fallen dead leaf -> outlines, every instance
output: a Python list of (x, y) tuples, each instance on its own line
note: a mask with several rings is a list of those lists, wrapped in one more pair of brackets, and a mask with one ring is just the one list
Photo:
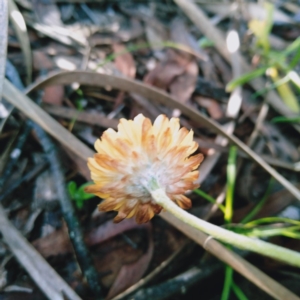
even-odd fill
[(151, 231), (152, 230), (151, 223), (147, 223), (148, 239), (148, 248), (146, 252), (135, 262), (130, 264), (126, 264), (122, 266), (116, 278), (107, 295), (106, 299), (110, 299), (120, 293), (140, 280), (145, 272), (147, 270), (153, 255), (154, 247)]
[(224, 113), (221, 108), (219, 102), (213, 99), (204, 97), (202, 96), (196, 96), (192, 98), (201, 106), (207, 109), (208, 112), (211, 117), (216, 120), (221, 119), (223, 116), (224, 118)]
[(53, 62), (44, 51), (36, 50), (34, 50), (33, 53), (33, 67), (35, 71), (42, 70), (49, 70), (54, 68), (54, 64)]
[[(133, 229), (140, 228), (138, 229), (145, 228), (149, 229), (150, 223), (146, 224), (139, 225), (132, 219), (127, 219), (120, 223), (117, 224), (112, 221), (109, 221), (94, 229), (89, 232), (86, 236), (85, 240), (88, 245), (91, 246), (102, 243), (120, 234)], [(71, 252), (72, 248), (66, 227), (63, 227), (42, 238), (40, 238), (32, 242), (33, 246), (45, 257), (48, 257), (54, 255), (65, 254)]]
[(49, 86), (45, 87), (44, 92), (43, 98), (43, 102), (50, 104), (57, 105), (62, 105), (62, 104), (64, 97), (64, 87), (61, 85), (52, 85), (54, 86)]
[(32, 245), (38, 250), (41, 255), (45, 257), (56, 256), (56, 255), (69, 253), (73, 251), (71, 243), (68, 235), (66, 226), (63, 226), (63, 227), (59, 229), (44, 237), (38, 239), (32, 242)]
[(92, 230), (87, 236), (86, 240), (87, 244), (92, 245), (98, 244), (118, 235), (126, 231), (131, 230), (137, 228), (141, 229), (142, 228), (148, 228), (148, 224), (144, 224), (138, 225), (135, 221), (134, 219), (126, 219), (121, 223), (115, 223), (111, 220)]
[(184, 73), (184, 65), (179, 62), (180, 57), (173, 50), (169, 49), (167, 53), (167, 58), (163, 61), (156, 65), (156, 67), (147, 74), (144, 78), (144, 82), (151, 85), (155, 86), (164, 90), (167, 90), (168, 87), (174, 79), (175, 77), (180, 75)]
[[(136, 68), (134, 60), (131, 53), (127, 52), (126, 51), (126, 47), (122, 44), (115, 43), (114, 45), (113, 43), (113, 50), (115, 54), (117, 54), (116, 58), (115, 59), (115, 64), (118, 70), (124, 75), (130, 78), (135, 78), (136, 70)], [(120, 53), (124, 53), (125, 54), (120, 54)]]
[(198, 73), (198, 67), (196, 61), (189, 55), (170, 49), (168, 49), (167, 55), (165, 60), (161, 62), (152, 70), (144, 77), (144, 82), (162, 89), (165, 90), (170, 90), (171, 94), (175, 96), (180, 102), (186, 103), (191, 96), (194, 90), (195, 90)]
[(170, 91), (171, 96), (172, 95), (180, 101), (184, 103), (186, 103), (191, 97), (191, 96), (195, 89), (198, 75), (198, 66), (195, 60), (193, 59), (186, 65), (184, 73), (176, 77), (169, 87)]

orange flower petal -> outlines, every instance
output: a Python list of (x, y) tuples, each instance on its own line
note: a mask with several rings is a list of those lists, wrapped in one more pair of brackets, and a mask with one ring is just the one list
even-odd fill
[(174, 196), (173, 197), (173, 201), (174, 199), (177, 204), (177, 205), (184, 209), (188, 209), (191, 208), (192, 204), (190, 199), (183, 195), (176, 195)]
[(119, 222), (126, 218), (135, 217), (138, 223), (143, 223), (148, 221), (161, 211), (162, 207), (156, 204), (145, 186), (145, 182), (155, 179), (161, 187), (165, 189), (169, 197), (182, 208), (186, 209), (191, 206), (191, 201), (184, 194), (187, 190), (191, 190), (197, 187), (196, 181), (198, 177), (197, 169), (203, 158), (202, 154), (191, 156), (198, 149), (198, 144), (193, 141), (193, 132), (180, 127), (179, 118), (168, 119), (165, 115), (158, 116), (153, 125), (149, 119), (140, 114), (132, 120), (120, 119), (117, 132), (111, 129), (106, 130), (100, 139), (95, 142), (95, 148), (97, 152), (93, 158), (89, 158), (88, 165), (91, 171), (91, 176), (95, 184), (86, 188), (87, 192), (92, 193), (104, 199), (98, 208), (105, 211), (113, 210), (118, 211), (115, 222)]

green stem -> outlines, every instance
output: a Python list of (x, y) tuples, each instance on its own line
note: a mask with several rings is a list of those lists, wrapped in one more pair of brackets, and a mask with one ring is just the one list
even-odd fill
[(205, 233), (210, 235), (218, 240), (241, 249), (249, 250), (274, 259), (282, 261), (293, 266), (300, 267), (300, 253), (275, 245), (257, 239), (253, 239), (230, 231), (205, 221), (194, 216), (185, 211), (178, 206), (168, 197), (163, 189), (159, 188), (160, 189), (150, 190), (153, 199), (166, 210), (185, 223)]
[(195, 189), (194, 191), (193, 189), (193, 192), (202, 197), (211, 203), (212, 203), (218, 206), (219, 209), (224, 213), (225, 213), (225, 206), (220, 203), (216, 203), (218, 202), (212, 197), (203, 191), (199, 189)]
[(226, 265), (225, 268), (225, 278), (224, 285), (222, 293), (221, 300), (228, 300), (230, 295), (231, 286), (232, 284), (233, 274), (233, 270), (230, 266)]
[[(230, 148), (227, 167), (227, 185), (226, 196), (225, 207), (224, 220), (227, 224), (232, 222), (233, 210), (234, 191), (236, 175), (236, 164), (237, 150), (236, 146), (231, 146)], [(228, 264), (225, 268), (225, 276), (224, 285), (222, 293), (221, 300), (228, 300), (230, 295), (231, 290), (233, 281), (233, 270)], [(231, 250), (232, 246), (227, 247)]]
[(230, 148), (228, 161), (227, 168), (227, 187), (225, 205), (225, 211), (224, 218), (226, 223), (230, 223), (232, 219), (233, 211), (233, 204), (234, 192), (236, 173), (236, 162), (237, 150), (236, 146), (231, 146)]
[(119, 56), (124, 54), (134, 52), (142, 49), (146, 49), (152, 47), (158, 47), (156, 48), (163, 47), (172, 48), (184, 51), (191, 54), (200, 59), (204, 59), (204, 58), (187, 46), (183, 44), (176, 43), (171, 41), (162, 41), (164, 42), (154, 43), (145, 43), (135, 44), (131, 46), (127, 46), (124, 50), (121, 51), (107, 56), (107, 58), (96, 66), (95, 71), (100, 67), (101, 67), (108, 63), (113, 61), (114, 60)]
[(234, 281), (232, 281), (232, 284), (231, 284), (233, 292), (234, 292), (238, 299), (243, 300), (248, 300), (248, 299), (241, 289), (240, 290), (239, 286), (236, 285)]

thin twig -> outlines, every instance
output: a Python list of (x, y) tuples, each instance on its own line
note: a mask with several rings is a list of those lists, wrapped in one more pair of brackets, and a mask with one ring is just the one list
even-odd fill
[[(74, 71), (70, 72), (61, 72), (46, 79), (39, 83), (36, 83), (25, 91), (28, 92), (34, 89), (43, 87), (50, 83), (68, 84), (75, 81), (81, 84), (100, 86), (110, 85), (112, 88), (116, 88), (127, 91), (135, 91), (153, 101), (166, 105), (170, 107), (179, 109), (192, 120), (208, 127), (218, 133), (224, 136), (241, 150), (247, 154), (296, 197), (300, 202), (300, 191), (290, 182), (269, 165), (257, 154), (246, 145), (239, 139), (233, 135), (227, 134), (220, 125), (203, 114), (176, 100), (167, 94), (158, 89), (138, 81), (131, 80), (127, 78), (119, 77), (111, 75), (89, 72)], [(84, 159), (93, 156), (93, 152), (88, 147), (81, 143), (67, 130), (59, 124), (26, 96), (20, 93), (5, 79), (3, 90), (5, 98), (11, 103), (17, 107), (25, 114), (31, 118), (36, 122), (50, 134), (68, 148)]]
[(10, 186), (4, 189), (0, 196), (0, 203), (5, 199), (22, 184), (30, 181), (43, 171), (48, 164), (46, 162), (39, 164), (39, 165), (31, 170), (18, 180), (13, 182)]
[(6, 166), (2, 175), (0, 179), (0, 191), (1, 191), (6, 182), (9, 178), (15, 165), (16, 165), (22, 152), (25, 143), (30, 133), (31, 129), (31, 127), (27, 121), (20, 134), (16, 143), (16, 145), (10, 154), (10, 159)]
[(64, 218), (67, 224), (69, 231), (69, 235), (74, 248), (77, 259), (82, 271), (86, 278), (90, 287), (97, 299), (102, 298), (102, 290), (99, 281), (98, 274), (93, 264), (91, 256), (84, 242), (83, 234), (81, 230), (80, 225), (73, 206), (66, 190), (64, 177), (59, 162), (60, 160), (54, 144), (42, 128), (33, 123), (33, 127), (47, 156), (53, 176), (55, 179), (55, 185), (58, 195)]
[(153, 287), (146, 288), (137, 292), (130, 297), (130, 299), (140, 300), (149, 299), (161, 300), (168, 299), (173, 296), (177, 296), (181, 294), (186, 294), (187, 290), (201, 280), (211, 275), (223, 265), (215, 261), (208, 263), (204, 263), (203, 266), (198, 267), (194, 267), (175, 277), (171, 279), (157, 285)]
[(6, 56), (7, 48), (8, 20), (8, 9), (7, 0), (3, 0), (1, 1), (0, 2), (0, 99), (2, 99), (2, 93), (5, 69)]

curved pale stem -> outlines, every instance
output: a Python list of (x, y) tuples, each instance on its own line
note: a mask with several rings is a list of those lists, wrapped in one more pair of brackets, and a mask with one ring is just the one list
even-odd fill
[(196, 217), (183, 210), (172, 201), (168, 197), (163, 189), (159, 188), (151, 191), (151, 194), (154, 200), (165, 209), (176, 217), (192, 227), (193, 227), (212, 236), (213, 238), (241, 249), (252, 251), (284, 262), (294, 266), (300, 267), (300, 253), (257, 239), (253, 239), (233, 232), (212, 224)]

